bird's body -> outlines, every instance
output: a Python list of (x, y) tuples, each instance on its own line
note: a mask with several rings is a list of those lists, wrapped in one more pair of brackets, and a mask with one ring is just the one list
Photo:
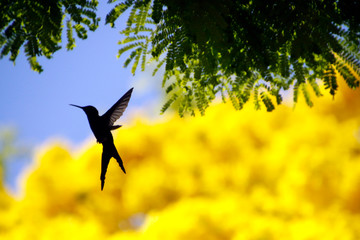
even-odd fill
[(101, 173), (100, 177), (101, 181), (101, 190), (103, 190), (107, 168), (111, 157), (114, 157), (117, 161), (124, 173), (126, 173), (125, 169), (123, 165), (123, 161), (118, 153), (113, 141), (113, 137), (111, 131), (121, 127), (121, 125), (113, 125), (116, 120), (120, 118), (127, 106), (131, 96), (133, 88), (132, 88), (122, 96), (106, 113), (101, 116), (100, 117), (96, 108), (92, 106), (88, 106), (82, 107), (76, 105), (70, 104), (71, 105), (83, 109), (86, 114), (92, 131), (98, 143), (101, 143), (103, 146), (102, 161), (101, 166)]
[(110, 136), (112, 136), (111, 132), (111, 126), (109, 126), (107, 121), (105, 120), (103, 116), (99, 116), (97, 111), (95, 107), (89, 106), (82, 108), (84, 109), (88, 109), (83, 111), (87, 112), (87, 116), (89, 123), (91, 129), (98, 143), (103, 143)]

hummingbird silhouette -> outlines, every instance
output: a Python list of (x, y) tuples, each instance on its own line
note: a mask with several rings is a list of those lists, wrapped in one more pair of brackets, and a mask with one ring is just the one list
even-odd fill
[(100, 117), (96, 108), (92, 106), (86, 106), (82, 107), (77, 105), (71, 104), (69, 105), (80, 108), (84, 111), (87, 116), (89, 123), (91, 129), (98, 143), (102, 143), (103, 147), (101, 166), (101, 173), (100, 177), (101, 183), (101, 190), (103, 190), (104, 185), (105, 181), (105, 177), (110, 159), (113, 157), (116, 159), (122, 171), (126, 174), (122, 159), (118, 153), (113, 141), (113, 137), (111, 131), (117, 129), (123, 125), (114, 125), (115, 121), (119, 119), (123, 114), (128, 105), (133, 89), (132, 88), (126, 92), (107, 112)]

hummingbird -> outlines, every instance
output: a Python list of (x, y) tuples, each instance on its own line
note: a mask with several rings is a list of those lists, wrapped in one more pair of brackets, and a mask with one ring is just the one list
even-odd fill
[(128, 105), (133, 89), (132, 87), (104, 114), (100, 117), (96, 108), (92, 106), (86, 106), (82, 107), (77, 105), (71, 104), (69, 105), (80, 108), (84, 111), (87, 116), (89, 123), (91, 129), (98, 143), (102, 143), (103, 147), (101, 166), (101, 172), (100, 176), (101, 184), (101, 190), (103, 190), (104, 185), (105, 181), (105, 177), (110, 159), (113, 157), (115, 158), (123, 172), (126, 174), (122, 159), (118, 153), (113, 141), (113, 137), (111, 131), (119, 128), (123, 125), (114, 125), (115, 121), (119, 119), (123, 114)]

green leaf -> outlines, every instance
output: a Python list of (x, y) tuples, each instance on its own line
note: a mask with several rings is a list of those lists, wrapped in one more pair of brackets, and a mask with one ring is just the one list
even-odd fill
[(134, 63), (131, 70), (132, 74), (135, 75), (136, 70), (139, 63), (140, 58), (141, 57), (142, 49), (143, 48), (137, 48), (136, 50), (136, 54), (135, 58)]
[(110, 24), (111, 27), (115, 27), (115, 22), (119, 17), (122, 13), (124, 13), (127, 9), (131, 7), (134, 1), (135, 0), (128, 0), (126, 1), (116, 5), (107, 15), (105, 20), (105, 24)]
[(73, 37), (73, 33), (72, 22), (73, 21), (69, 20), (67, 22), (67, 39), (68, 43), (67, 44), (67, 48), (68, 50), (72, 50), (76, 45), (75, 44), (75, 39)]
[(268, 112), (270, 112), (274, 110), (275, 108), (271, 100), (268, 95), (264, 92), (261, 92), (260, 97), (261, 95), (261, 99), (265, 106)]
[(306, 87), (306, 84), (301, 84), (302, 91), (305, 98), (305, 100), (308, 106), (311, 107), (313, 106), (313, 101), (312, 103), (310, 95)]
[(41, 73), (43, 70), (43, 69), (39, 63), (38, 62), (36, 58), (37, 57), (29, 57), (28, 60), (32, 69), (37, 72)]
[(175, 95), (171, 95), (173, 96), (169, 98), (163, 106), (161, 110), (161, 114), (163, 114), (170, 106), (178, 97), (178, 96), (177, 94), (173, 94)]
[(323, 80), (324, 81), (325, 89), (329, 89), (332, 96), (334, 96), (337, 90), (338, 85), (337, 82), (335, 73), (334, 68), (333, 66), (330, 66), (326, 72), (325, 72)]
[(129, 50), (139, 46), (142, 46), (142, 42), (135, 42), (137, 43), (133, 43), (123, 47), (118, 50), (118, 53), (117, 58), (120, 58), (123, 53)]

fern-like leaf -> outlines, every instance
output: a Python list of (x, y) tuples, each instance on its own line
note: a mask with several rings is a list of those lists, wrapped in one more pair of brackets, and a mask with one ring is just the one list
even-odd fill
[(162, 66), (165, 62), (166, 59), (164, 58), (163, 60), (159, 61), (152, 74), (152, 76), (155, 76), (158, 71)]
[(297, 103), (299, 94), (299, 88), (301, 84), (300, 85), (299, 81), (296, 81), (295, 85), (294, 83), (293, 95), (293, 99), (294, 103)]
[(68, 40), (67, 46), (66, 46), (68, 50), (72, 50), (75, 46), (75, 39), (73, 38), (73, 34), (72, 21), (69, 19), (66, 24), (67, 26), (67, 42)]
[(290, 68), (289, 55), (288, 57), (286, 49), (284, 46), (281, 50), (281, 53), (279, 61), (281, 62), (279, 63), (280, 69), (280, 73), (282, 77), (288, 78), (290, 75)]
[(135, 59), (131, 70), (132, 74), (135, 75), (136, 70), (138, 66), (142, 51), (142, 50), (141, 46), (140, 48), (137, 48), (136, 51)]
[(148, 36), (142, 35), (137, 35), (135, 36), (127, 37), (124, 39), (118, 42), (119, 45), (123, 45), (128, 43), (138, 41), (145, 40), (149, 37)]
[(140, 49), (141, 48), (136, 48), (138, 49), (133, 50), (130, 54), (128, 58), (126, 59), (124, 63), (124, 67), (127, 67), (130, 63), (137, 55)]
[(314, 77), (309, 77), (308, 80), (308, 82), (312, 88), (314, 92), (317, 97), (323, 96), (320, 90), (320, 88)]
[(28, 60), (32, 69), (37, 72), (41, 73), (43, 70), (43, 69), (39, 63), (38, 62), (36, 58), (37, 57), (29, 57)]
[(272, 102), (270, 98), (265, 92), (261, 92), (260, 97), (261, 95), (261, 99), (265, 106), (268, 112), (270, 112), (274, 110), (275, 108), (275, 107)]
[(300, 84), (305, 82), (305, 77), (303, 64), (298, 60), (297, 60), (292, 63), (294, 68), (296, 78), (299, 83)]
[(178, 97), (178, 96), (179, 95), (175, 94), (171, 97), (170, 97), (163, 106), (161, 110), (161, 114), (163, 114), (170, 106)]
[(260, 110), (261, 109), (259, 97), (259, 93), (258, 88), (254, 88), (253, 92), (254, 94), (254, 105), (256, 110)]
[(117, 58), (120, 58), (123, 53), (128, 51), (128, 50), (132, 49), (136, 47), (138, 47), (142, 45), (142, 42), (135, 42), (137, 43), (133, 43), (123, 47), (118, 50), (118, 53)]
[(306, 88), (306, 84), (302, 83), (304, 84), (301, 84), (301, 89), (303, 93), (305, 100), (308, 106), (311, 107), (313, 106), (313, 101), (312, 103), (311, 99), (308, 89)]
[(324, 81), (325, 89), (329, 89), (330, 94), (333, 96), (334, 96), (337, 90), (338, 86), (336, 76), (336, 74), (333, 66), (330, 66), (326, 72), (325, 72), (323, 80)]
[(119, 16), (127, 10), (133, 4), (134, 0), (126, 0), (126, 1), (116, 5), (106, 16), (105, 20), (105, 24), (107, 24), (109, 23), (111, 27), (115, 27), (115, 22), (119, 17)]

